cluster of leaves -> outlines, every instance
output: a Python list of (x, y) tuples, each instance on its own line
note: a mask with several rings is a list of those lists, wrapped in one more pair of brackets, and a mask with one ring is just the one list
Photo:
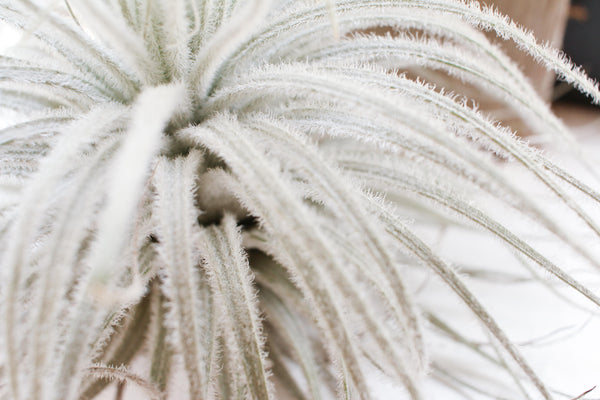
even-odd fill
[[(565, 247), (595, 267), (600, 261), (561, 226), (565, 214), (600, 239), (600, 226), (581, 203), (579, 193), (597, 207), (600, 195), (461, 99), (400, 71), (438, 71), (474, 86), (516, 110), (534, 131), (573, 146), (568, 132), (512, 62), (480, 30), (494, 30), (598, 102), (599, 88), (554, 49), (537, 44), (534, 38), (495, 11), (455, 0), (221, 1), (197, 0), (68, 0), (63, 3), (32, 0), (0, 0), (0, 19), (24, 31), (22, 45), (0, 58), (0, 105), (18, 115), (18, 122), (0, 131), (1, 326), (0, 397), (10, 399), (67, 399), (96, 397), (112, 379), (130, 381), (154, 399), (170, 394), (175, 370), (184, 373), (190, 398), (280, 398), (285, 392), (296, 398), (371, 398), (369, 376), (377, 370), (402, 385), (407, 398), (423, 398), (423, 375), (443, 365), (428, 354), (426, 337), (435, 326), (437, 334), (464, 341), (434, 310), (424, 310), (416, 301), (407, 280), (413, 268), (438, 276), (475, 315), (499, 349), (495, 354), (474, 346), (480, 357), (509, 371), (523, 395), (550, 399), (553, 395), (454, 268), (420, 238), (407, 220), (475, 225), (599, 306), (600, 298), (504, 223), (501, 214), (473, 201), (485, 197), (553, 235)], [(506, 175), (505, 164), (543, 186), (561, 213), (551, 213)], [(128, 366), (142, 356), (148, 374), (135, 374)], [(387, 27), (392, 34), (369, 34), (373, 27)]]

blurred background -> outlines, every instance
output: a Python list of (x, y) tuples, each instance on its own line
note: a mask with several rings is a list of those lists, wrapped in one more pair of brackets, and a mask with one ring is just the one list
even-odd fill
[[(532, 31), (539, 41), (548, 43), (557, 48), (562, 48), (565, 54), (577, 65), (581, 66), (595, 81), (600, 81), (600, 1), (596, 0), (483, 0), (482, 3), (496, 7), (519, 24)], [(511, 44), (498, 39), (492, 34), (488, 34), (489, 38), (500, 45), (518, 64), (529, 78), (540, 95), (546, 100), (553, 103), (553, 107), (559, 116), (572, 127), (580, 127), (600, 116), (598, 107), (591, 104), (586, 97), (568, 85), (556, 79), (555, 75), (547, 70)], [(512, 126), (515, 121), (509, 116), (502, 119)], [(526, 134), (526, 128), (517, 122), (517, 127)]]

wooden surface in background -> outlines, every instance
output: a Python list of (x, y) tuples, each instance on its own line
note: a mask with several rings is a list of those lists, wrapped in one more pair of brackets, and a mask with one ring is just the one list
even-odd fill
[[(566, 0), (479, 0), (484, 4), (496, 6), (500, 12), (511, 17), (514, 21), (533, 32), (539, 42), (550, 42), (554, 47), (561, 48), (568, 18), (570, 1)], [(495, 34), (490, 34), (490, 38), (499, 43), (509, 56), (519, 64), (522, 69), (529, 78), (540, 95), (545, 99), (550, 101), (555, 78), (553, 73), (549, 71), (518, 49), (512, 44), (495, 38)]]

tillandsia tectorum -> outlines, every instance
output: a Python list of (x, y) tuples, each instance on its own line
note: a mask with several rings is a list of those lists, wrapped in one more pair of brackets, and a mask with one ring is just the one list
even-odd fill
[[(576, 154), (577, 144), (516, 66), (481, 31), (491, 31), (516, 45), (598, 103), (600, 96), (597, 86), (557, 51), (536, 42), (534, 37), (491, 9), (455, 0), (213, 0), (0, 0), (0, 17), (24, 33), (20, 42), (0, 58), (0, 103), (15, 122), (0, 131), (1, 326), (0, 395), (2, 399), (92, 399), (120, 382), (149, 398), (234, 399), (373, 399), (373, 375), (399, 384), (397, 398), (427, 399), (430, 382), (440, 382), (477, 398), (555, 398), (553, 384), (542, 378), (470, 284), (491, 271), (460, 269), (420, 228), (459, 227), (508, 248), (526, 280), (538, 279), (555, 291), (566, 288), (586, 301), (576, 306), (596, 310), (600, 299), (549, 247), (536, 244), (535, 235), (548, 237), (581, 268), (600, 268), (599, 193), (455, 93), (457, 82), (478, 88), (483, 96), (499, 99), (522, 118), (535, 135), (554, 139)], [(439, 339), (462, 346), (482, 368), (496, 370), (501, 384), (491, 386), (457, 367), (464, 360), (439, 356), (430, 344)], [(478, 343), (446, 314), (451, 303), (466, 308), (487, 339)], [(436, 306), (437, 296), (423, 296), (418, 287), (423, 279), (435, 281), (451, 295)], [(543, 200), (531, 194), (531, 186), (544, 192)], [(446, 76), (435, 86), (427, 76)], [(573, 232), (592, 239), (589, 247)], [(494, 257), (484, 255), (479, 261), (483, 266)]]

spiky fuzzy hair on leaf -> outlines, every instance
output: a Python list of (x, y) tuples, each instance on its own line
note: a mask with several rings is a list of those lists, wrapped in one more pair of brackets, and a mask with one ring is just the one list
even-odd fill
[[(582, 268), (600, 268), (599, 193), (471, 105), (472, 101), (452, 92), (464, 81), (514, 110), (536, 135), (552, 138), (575, 154), (582, 154), (568, 131), (515, 65), (481, 31), (495, 31), (599, 103), (599, 87), (556, 50), (537, 43), (533, 36), (493, 10), (457, 0), (309, 0), (303, 1), (99, 0), (1, 0), (0, 19), (24, 32), (20, 43), (0, 58), (0, 106), (16, 115), (14, 123), (0, 130), (1, 327), (0, 396), (4, 399), (92, 399), (114, 380), (128, 382), (150, 398), (173, 398), (184, 392), (192, 399), (373, 398), (374, 376), (399, 384), (398, 398), (423, 399), (436, 381), (463, 392), (493, 398), (554, 398), (554, 389), (535, 370), (471, 285), (475, 280), (499, 276), (483, 268), (494, 256), (482, 256), (479, 270), (469, 270), (437, 248), (425, 231), (456, 227), (509, 248), (526, 279), (579, 294), (588, 310), (600, 306), (600, 298), (555, 254), (555, 245)], [(463, 346), (478, 364), (503, 376), (495, 386), (466, 372), (461, 357), (439, 357), (435, 341)], [(486, 343), (476, 343), (446, 312), (463, 304), (482, 328)], [(422, 282), (433, 281), (445, 295), (423, 295)], [(553, 249), (538, 244), (530, 232), (551, 239)], [(426, 78), (439, 73), (447, 77), (442, 88)], [(593, 246), (582, 243), (573, 233), (590, 236)], [(373, 34), (375, 27), (387, 27), (388, 34)]]

